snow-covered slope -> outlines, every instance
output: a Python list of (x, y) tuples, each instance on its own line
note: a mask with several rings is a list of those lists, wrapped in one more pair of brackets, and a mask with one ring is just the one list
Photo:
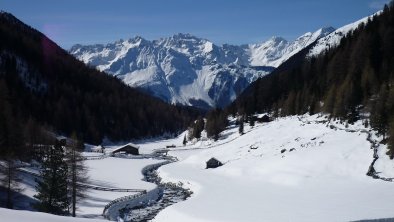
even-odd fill
[(307, 33), (292, 42), (276, 37), (260, 44), (244, 45), (240, 46), (228, 45), (217, 46), (208, 40), (195, 37), (189, 34), (177, 34), (171, 37), (150, 41), (138, 36), (127, 40), (122, 40), (106, 45), (97, 44), (88, 46), (74, 45), (69, 52), (82, 61), (96, 67), (100, 70), (116, 76), (131, 86), (141, 88), (154, 95), (168, 102), (203, 107), (226, 106), (231, 102), (252, 82), (258, 78), (267, 74), (293, 55), (318, 39), (325, 36), (335, 29), (325, 28), (312, 33)]
[(8, 209), (0, 208), (0, 213), (1, 221), (4, 222), (20, 222), (24, 221), (33, 222), (104, 222), (108, 220), (91, 219), (77, 218), (62, 216), (58, 216), (50, 214), (35, 212), (28, 211), (12, 210)]
[[(112, 201), (126, 196), (138, 194), (140, 189), (149, 192), (154, 191), (158, 186), (142, 180), (143, 176), (142, 171), (146, 166), (159, 163), (164, 161), (148, 158), (133, 159), (104, 156), (95, 153), (87, 152), (82, 154), (88, 159), (84, 161), (88, 171), (87, 174), (88, 180), (87, 184), (90, 186), (86, 191), (86, 198), (78, 202), (77, 216), (99, 219), (103, 218), (103, 211), (106, 205)], [(36, 187), (36, 177), (27, 172), (39, 173), (38, 169), (31, 167), (25, 167), (21, 173), (21, 186), (22, 190), (21, 195), (24, 199), (17, 203), (17, 209), (24, 209), (35, 210), (27, 203), (19, 203), (22, 202), (28, 202), (35, 203), (36, 199), (33, 196), (37, 194)], [(60, 217), (51, 219), (51, 216), (47, 217), (44, 214), (42, 218), (39, 214), (32, 214), (32, 216), (38, 215), (36, 220), (30, 221), (41, 221), (38, 219), (43, 218), (42, 221), (46, 218), (50, 221), (73, 221), (69, 219)], [(137, 189), (137, 191), (124, 192), (118, 189)], [(12, 221), (23, 221), (21, 216)], [(120, 146), (108, 147), (109, 150)], [(16, 211), (19, 213), (25, 211)], [(0, 214), (1, 216), (1, 207)]]
[[(169, 154), (178, 158), (178, 162), (161, 167), (158, 172), (164, 181), (181, 182), (194, 192), (191, 198), (163, 210), (153, 221), (187, 221), (191, 222), (214, 221), (303, 221), (339, 222), (393, 217), (391, 208), (394, 195), (393, 183), (373, 178), (366, 174), (374, 158), (374, 152), (368, 139), (379, 141), (383, 139), (368, 135), (374, 133), (364, 127), (361, 121), (347, 127), (341, 123), (327, 122), (326, 116), (316, 116), (287, 117), (268, 123), (258, 124), (253, 128), (245, 126), (245, 134), (240, 137), (237, 127), (233, 125), (223, 132), (217, 142), (207, 140), (183, 147), (173, 148)], [(375, 162), (375, 169), (381, 176), (394, 177), (394, 162), (385, 155), (386, 145), (378, 144), (379, 159)], [(182, 145), (183, 135), (175, 140), (144, 144), (140, 144), (142, 150), (158, 148), (166, 144)], [(225, 164), (217, 169), (205, 169), (207, 161), (214, 156)]]
[(276, 37), (272, 38), (266, 42), (261, 44), (255, 44), (249, 45), (250, 61), (252, 66), (268, 66), (277, 67), (284, 62), (297, 53), (317, 40), (321, 38), (326, 36), (336, 29), (329, 27), (327, 28), (323, 28), (313, 33), (309, 32), (303, 35), (292, 42), (289, 42), (282, 38)]
[(332, 32), (328, 35), (319, 39), (310, 51), (308, 55), (308, 57), (312, 57), (318, 55), (326, 50), (330, 48), (333, 48), (339, 45), (341, 39), (349, 33), (355, 30), (359, 25), (363, 23), (367, 23), (369, 19), (376, 15), (380, 13), (381, 12), (378, 12), (372, 15), (361, 19), (353, 23), (344, 26)]

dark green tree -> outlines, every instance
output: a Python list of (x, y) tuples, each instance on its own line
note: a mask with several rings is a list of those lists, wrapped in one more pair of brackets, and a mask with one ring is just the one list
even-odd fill
[(187, 139), (185, 134), (182, 144), (183, 142), (184, 147), (187, 143)]
[(19, 175), (18, 174), (17, 168), (18, 166), (12, 154), (8, 154), (3, 160), (1, 164), (0, 165), (0, 173), (2, 176), (1, 180), (1, 184), (6, 190), (6, 207), (10, 209), (12, 209), (14, 205), (14, 194), (22, 191), (21, 187), (20, 186), (21, 179)]
[(376, 99), (373, 100), (371, 110), (370, 123), (373, 129), (375, 130), (381, 135), (385, 136), (387, 132), (388, 128), (388, 119), (389, 117), (387, 111), (386, 102), (387, 104), (388, 91), (387, 86), (386, 84), (382, 84), (380, 91)]
[(207, 136), (211, 138), (214, 138), (214, 140), (218, 140), (219, 136), (219, 135), (226, 127), (228, 122), (227, 119), (227, 114), (220, 109), (215, 109), (208, 112), (207, 116), (207, 120), (205, 128), (207, 132)]
[(249, 124), (252, 128), (253, 127), (255, 126), (255, 117), (253, 114), (249, 116)]
[(205, 125), (204, 119), (201, 117), (200, 117), (195, 121), (193, 122), (189, 128), (189, 138), (190, 140), (194, 138), (199, 139), (201, 138), (201, 133), (204, 129)]
[(62, 146), (58, 144), (52, 146), (48, 146), (44, 154), (44, 160), (41, 167), (41, 179), (37, 180), (37, 184), (36, 189), (38, 193), (35, 197), (39, 200), (39, 203), (35, 205), (35, 208), (40, 211), (60, 215), (64, 215), (68, 214), (69, 201), (68, 192), (68, 184), (67, 180), (68, 172), (68, 168), (67, 164), (65, 160), (65, 153)]
[(387, 142), (388, 151), (387, 154), (389, 155), (390, 159), (394, 159), (394, 119), (393, 117), (390, 123), (389, 130), (388, 144)]
[(239, 120), (239, 134), (242, 135), (244, 134), (244, 121), (242, 116)]
[(84, 163), (84, 159), (79, 151), (83, 150), (83, 141), (79, 140), (75, 132), (74, 132), (71, 137), (70, 141), (66, 148), (66, 156), (65, 158), (67, 162), (68, 168), (68, 193), (71, 204), (71, 216), (76, 217), (77, 203), (86, 197), (86, 187), (82, 184), (86, 184), (88, 180), (87, 173), (87, 169)]

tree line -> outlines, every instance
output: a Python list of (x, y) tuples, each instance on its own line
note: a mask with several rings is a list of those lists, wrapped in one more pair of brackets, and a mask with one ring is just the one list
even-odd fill
[[(14, 195), (21, 191), (19, 186), (20, 180), (19, 170), (21, 161), (28, 162), (34, 159), (41, 163), (41, 179), (37, 179), (38, 203), (35, 207), (41, 211), (58, 214), (70, 214), (75, 216), (78, 200), (83, 197), (83, 181), (79, 174), (83, 173), (85, 169), (79, 152), (82, 147), (82, 141), (93, 144), (100, 144), (103, 140), (120, 141), (180, 133), (200, 114), (200, 110), (168, 104), (123, 84), (120, 80), (88, 66), (77, 60), (41, 33), (26, 25), (10, 14), (2, 12), (0, 16), (0, 161), (1, 187), (5, 192), (7, 197), (3, 206), (13, 208)], [(80, 142), (63, 145), (56, 142), (53, 135), (63, 135)]]
[(50, 130), (69, 136), (74, 131), (87, 142), (98, 144), (105, 138), (115, 141), (157, 136), (165, 134), (175, 134), (186, 128), (200, 113), (194, 109), (168, 104), (123, 84), (120, 80), (87, 66), (70, 55), (41, 33), (24, 24), (8, 13), (1, 13), (0, 20), (0, 88), (3, 105), (13, 117), (13, 122), (25, 123), (30, 119)]
[(271, 74), (261, 78), (249, 86), (241, 96), (222, 112), (234, 115), (243, 113), (249, 116), (255, 113), (271, 113), (275, 116), (283, 116), (322, 112), (329, 113), (332, 118), (337, 118), (352, 123), (362, 118), (365, 124), (370, 126), (384, 137), (383, 143), (388, 143), (390, 157), (394, 158), (394, 27), (394, 5), (390, 4), (385, 6), (382, 13), (374, 16), (365, 24), (360, 24), (358, 28), (342, 38), (338, 47), (328, 49), (317, 57), (307, 58), (306, 56), (313, 45), (305, 49), (279, 67)]
[[(32, 206), (39, 211), (49, 213), (60, 215), (70, 215), (75, 217), (78, 203), (86, 197), (86, 186), (83, 185), (88, 182), (87, 169), (84, 163), (84, 159), (80, 153), (84, 148), (83, 142), (77, 138), (75, 132), (67, 142), (61, 141), (46, 132), (37, 132), (42, 134), (35, 138), (35, 143), (26, 145), (34, 147), (29, 155), (29, 160), (34, 160), (39, 163), (40, 169), (39, 177), (35, 178), (37, 195), (33, 196), (38, 200)], [(5, 191), (5, 197), (4, 206), (13, 210), (14, 207), (16, 195), (22, 191), (21, 187), (22, 177), (20, 168), (23, 167), (22, 162), (17, 158), (22, 155), (17, 153), (14, 154), (9, 153), (1, 159), (0, 165), (1, 185)]]

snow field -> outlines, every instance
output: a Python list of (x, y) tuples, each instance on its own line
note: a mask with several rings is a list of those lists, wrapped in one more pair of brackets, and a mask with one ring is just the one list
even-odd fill
[[(181, 181), (194, 192), (191, 198), (163, 210), (153, 221), (345, 221), (376, 218), (392, 217), (391, 204), (394, 195), (393, 184), (365, 176), (372, 159), (373, 152), (370, 148), (366, 133), (332, 129), (324, 124), (315, 122), (325, 120), (317, 116), (304, 116), (301, 120), (296, 117), (283, 118), (270, 123), (259, 124), (252, 129), (245, 127), (246, 134), (239, 136), (237, 127), (231, 127), (223, 133), (222, 139), (217, 142), (203, 142), (199, 144), (201, 149), (182, 150), (176, 147), (170, 154), (179, 158), (179, 162), (161, 167), (158, 172), (164, 181), (176, 182)], [(224, 163), (224, 166), (214, 169), (205, 169), (205, 162), (213, 156)], [(383, 169), (385, 174), (393, 174), (393, 164), (382, 157), (379, 169)], [(353, 128), (365, 129), (358, 123)], [(381, 145), (380, 150), (387, 149)]]

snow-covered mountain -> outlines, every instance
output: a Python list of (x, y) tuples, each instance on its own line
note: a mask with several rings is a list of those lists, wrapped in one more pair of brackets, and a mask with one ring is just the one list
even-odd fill
[(381, 11), (378, 12), (372, 15), (361, 19), (353, 23), (341, 27), (327, 35), (319, 39), (316, 43), (311, 49), (308, 54), (308, 57), (312, 57), (320, 54), (326, 50), (330, 48), (332, 48), (338, 46), (342, 38), (348, 34), (349, 33), (355, 30), (359, 25), (363, 23), (366, 24), (370, 18), (371, 19), (373, 18), (372, 17), (381, 13)]
[(130, 86), (141, 88), (153, 95), (171, 103), (176, 103), (204, 108), (225, 106), (232, 102), (249, 84), (258, 78), (269, 73), (276, 67), (307, 46), (319, 39), (326, 36), (334, 30), (332, 27), (320, 29), (313, 33), (306, 33), (292, 42), (278, 37), (274, 37), (264, 43), (238, 46), (225, 44), (221, 46), (216, 45), (210, 41), (187, 34), (179, 34), (166, 38), (150, 41), (138, 36), (127, 40), (122, 40), (105, 45), (100, 44), (84, 46), (75, 44), (69, 52), (82, 61), (121, 79)]
[(255, 66), (268, 66), (277, 67), (294, 55), (317, 40), (327, 36), (336, 29), (329, 27), (327, 28), (323, 28), (313, 33), (311, 32), (306, 33), (298, 38), (294, 42), (289, 42), (282, 38), (278, 37), (274, 37), (267, 41), (261, 44), (254, 44), (248, 45), (248, 49), (250, 65)]

